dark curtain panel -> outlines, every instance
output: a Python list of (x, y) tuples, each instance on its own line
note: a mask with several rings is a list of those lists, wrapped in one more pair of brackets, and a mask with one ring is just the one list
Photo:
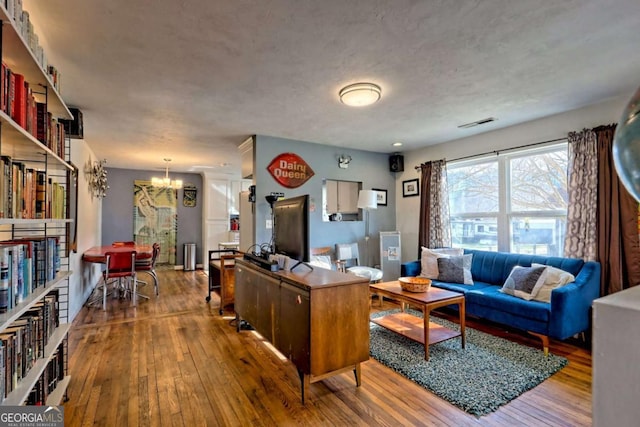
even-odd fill
[(418, 252), (417, 259), (420, 259), (421, 255), (421, 246), (429, 247), (428, 246), (430, 231), (430, 223), (429, 219), (431, 216), (431, 211), (430, 194), (429, 189), (431, 185), (432, 167), (432, 162), (428, 162), (421, 165), (421, 174), (420, 209), (419, 221), (418, 244)]
[(638, 232), (638, 202), (629, 194), (620, 181), (614, 167), (612, 152), (613, 140), (616, 125), (605, 125), (593, 129), (597, 137), (598, 157), (598, 258), (602, 266), (601, 289), (601, 296), (610, 294), (640, 284), (640, 246)]

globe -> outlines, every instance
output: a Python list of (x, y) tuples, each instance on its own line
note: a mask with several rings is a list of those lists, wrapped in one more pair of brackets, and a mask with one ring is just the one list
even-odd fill
[(616, 171), (622, 182), (625, 187), (636, 200), (640, 201), (640, 87), (636, 92), (627, 105), (619, 122), (616, 128), (613, 144), (613, 156)]

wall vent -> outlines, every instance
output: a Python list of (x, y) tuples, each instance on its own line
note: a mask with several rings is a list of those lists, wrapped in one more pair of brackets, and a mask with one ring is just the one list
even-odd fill
[(489, 123), (494, 121), (498, 119), (491, 117), (483, 119), (477, 121), (461, 125), (458, 126), (458, 128), (469, 128), (488, 123)]

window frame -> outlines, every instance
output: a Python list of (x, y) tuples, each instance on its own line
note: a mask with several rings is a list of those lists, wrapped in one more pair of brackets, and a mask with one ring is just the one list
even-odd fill
[[(447, 163), (447, 169), (471, 166), (484, 163), (496, 162), (498, 171), (498, 212), (478, 212), (455, 214), (451, 213), (451, 217), (463, 219), (495, 218), (497, 226), (497, 251), (504, 252), (511, 252), (511, 227), (512, 219), (520, 217), (564, 219), (566, 226), (567, 209), (556, 209), (541, 211), (521, 211), (511, 210), (510, 198), (512, 189), (511, 176), (511, 161), (515, 159), (565, 150), (568, 156), (568, 140), (540, 146), (517, 149), (511, 149), (502, 153), (497, 151), (493, 154), (476, 157), (472, 159), (464, 159)], [(450, 210), (452, 213), (451, 199), (449, 197)], [(464, 247), (464, 244), (454, 245)]]

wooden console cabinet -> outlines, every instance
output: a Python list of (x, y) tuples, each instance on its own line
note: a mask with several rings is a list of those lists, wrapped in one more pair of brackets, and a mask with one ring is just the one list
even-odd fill
[(301, 393), (303, 403), (305, 390), (311, 383), (353, 369), (357, 386), (361, 384), (360, 373), (360, 363), (369, 359), (369, 284), (366, 278), (318, 268), (311, 271), (301, 264), (294, 272), (271, 272), (237, 258), (235, 266), (235, 309), (238, 328), (241, 320), (246, 321), (296, 366), (301, 380)]

